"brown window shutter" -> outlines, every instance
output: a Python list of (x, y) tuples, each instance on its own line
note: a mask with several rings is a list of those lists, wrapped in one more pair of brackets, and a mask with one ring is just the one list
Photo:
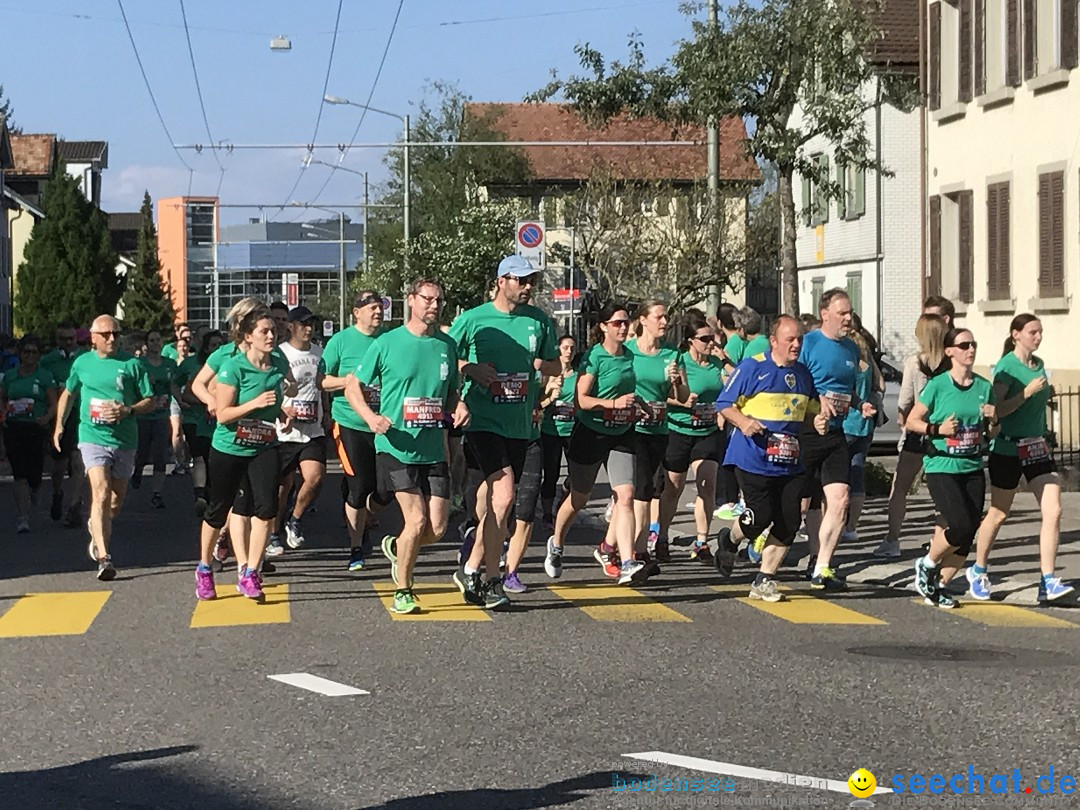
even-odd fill
[(940, 295), (941, 287), (941, 200), (938, 195), (930, 196), (929, 205), (929, 276), (927, 290), (927, 295)]
[(1019, 8), (1020, 0), (1006, 0), (1006, 47), (1007, 51), (1006, 66), (1006, 84), (1015, 87), (1020, 85), (1020, 12)]
[(1007, 297), (1007, 291), (1002, 291), (1001, 252), (1001, 213), (1000, 184), (992, 184), (987, 187), (987, 282), (988, 300), (997, 300)]
[(1080, 66), (1080, 58), (1078, 58), (1078, 24), (1078, 0), (1061, 0), (1061, 67), (1068, 69)]
[(1011, 295), (1010, 236), (1011, 205), (1010, 200), (1010, 186), (1008, 182), (998, 183), (998, 255), (997, 259), (998, 279), (998, 291), (1001, 299), (1009, 299)]
[(928, 79), (928, 106), (930, 110), (936, 110), (940, 108), (941, 100), (941, 10), (940, 1), (931, 5), (929, 9), (929, 29), (928, 36), (929, 40), (927, 73)]
[(973, 65), (974, 95), (979, 96), (986, 94), (986, 67), (985, 63), (986, 47), (986, 0), (974, 0), (973, 13)]
[(1023, 74), (1025, 79), (1030, 79), (1038, 73), (1037, 47), (1037, 0), (1023, 0)]
[(973, 192), (969, 190), (961, 192), (958, 196), (959, 210), (959, 227), (958, 256), (959, 260), (958, 275), (959, 297), (962, 302), (970, 303), (974, 300), (973, 257)]
[(1063, 198), (1064, 172), (1053, 172), (1039, 175), (1039, 296), (1045, 298), (1064, 297), (1064, 243)]
[(973, 47), (972, 36), (972, 0), (959, 0), (959, 36), (958, 59), (958, 98), (962, 103), (972, 100), (972, 51)]

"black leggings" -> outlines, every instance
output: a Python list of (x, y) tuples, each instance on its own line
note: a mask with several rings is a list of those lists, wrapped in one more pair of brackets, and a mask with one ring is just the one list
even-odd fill
[(960, 474), (928, 473), (925, 477), (929, 491), (937, 509), (945, 524), (945, 535), (947, 543), (956, 549), (956, 554), (963, 557), (969, 553), (982, 517), (985, 499), (986, 479), (982, 470), (977, 472)]
[(343, 426), (335, 423), (333, 433), (339, 458), (344, 474), (342, 481), (342, 491), (345, 502), (354, 509), (365, 509), (368, 505), (368, 500), (371, 496), (377, 504), (386, 506), (393, 498), (393, 494), (379, 493), (376, 466), (375, 434)]
[(46, 430), (36, 422), (13, 421), (6, 423), (3, 432), (5, 445), (14, 480), (27, 480), (31, 489), (37, 489), (42, 481), (47, 435)]
[(562, 458), (569, 442), (569, 438), (545, 433), (541, 433), (541, 443), (543, 455), (543, 478), (540, 491), (541, 497), (545, 501), (553, 501), (555, 497), (558, 479), (561, 470)]
[(280, 476), (280, 463), (277, 445), (262, 450), (254, 457), (233, 455), (211, 448), (209, 459), (208, 506), (203, 520), (214, 529), (221, 529), (225, 524), (227, 515), (230, 509), (240, 516), (271, 520), (276, 517), (278, 508), (278, 488)]

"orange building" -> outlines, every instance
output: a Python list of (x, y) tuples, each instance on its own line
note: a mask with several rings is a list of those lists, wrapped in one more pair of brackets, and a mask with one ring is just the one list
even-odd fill
[(222, 313), (216, 312), (214, 290), (215, 246), (218, 240), (219, 207), (217, 197), (173, 197), (160, 199), (157, 204), (158, 253), (163, 277), (171, 291), (173, 306), (179, 320), (197, 324), (217, 325)]

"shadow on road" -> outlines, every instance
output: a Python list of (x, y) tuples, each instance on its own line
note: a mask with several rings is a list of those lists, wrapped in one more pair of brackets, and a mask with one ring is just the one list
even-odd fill
[(488, 810), (529, 810), (569, 805), (589, 797), (589, 792), (612, 788), (612, 772), (595, 772), (589, 774), (532, 788), (482, 789), (462, 791), (448, 791), (419, 796), (396, 799), (377, 805), (366, 805), (357, 810), (474, 810), (479, 807)]

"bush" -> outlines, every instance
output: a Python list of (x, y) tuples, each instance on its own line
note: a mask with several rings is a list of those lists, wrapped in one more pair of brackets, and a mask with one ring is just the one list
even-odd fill
[(865, 480), (866, 496), (871, 498), (876, 497), (886, 497), (890, 494), (892, 475), (882, 464), (867, 460), (865, 467)]

